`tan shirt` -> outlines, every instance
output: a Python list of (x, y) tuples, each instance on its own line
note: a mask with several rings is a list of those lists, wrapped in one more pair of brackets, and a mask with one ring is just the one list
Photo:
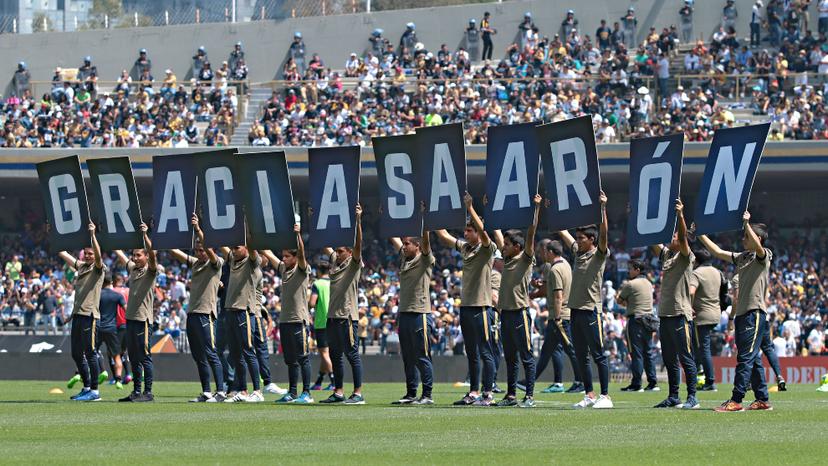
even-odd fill
[(189, 303), (187, 311), (188, 313), (217, 315), (217, 295), (221, 280), (222, 268), (224, 264), (224, 259), (220, 257), (217, 258), (217, 262), (214, 264), (209, 261), (202, 262), (191, 256), (187, 256), (187, 262), (191, 269), (191, 278)]
[(626, 302), (626, 316), (631, 317), (639, 318), (653, 313), (653, 285), (645, 275), (641, 274), (635, 278), (627, 281), (623, 284), (619, 293), (619, 298)]
[(454, 247), (461, 253), (463, 261), (462, 273), (461, 306), (492, 307), (491, 278), (493, 257), (497, 247), (491, 242), (485, 247), (481, 241), (477, 246), (473, 247), (463, 240), (458, 240)]
[(298, 265), (288, 270), (284, 262), (279, 264), (279, 272), (282, 278), (281, 291), (281, 311), (279, 315), (279, 323), (303, 323), (308, 324), (310, 321), (310, 315), (308, 305), (309, 271), (307, 265), (303, 269)]
[(329, 319), (349, 319), (355, 322), (358, 318), (357, 298), (358, 288), (358, 283), (362, 267), (361, 262), (350, 257), (340, 264), (336, 264), (330, 274), (330, 298), (328, 314)]
[(533, 267), (535, 263), (534, 257), (529, 255), (524, 251), (515, 257), (504, 259), (504, 265), (501, 277), (501, 283), (498, 294), (498, 308), (501, 310), (520, 310), (529, 307), (528, 287)]
[(96, 319), (100, 318), (99, 308), (100, 302), (100, 297), (104, 279), (107, 269), (106, 265), (102, 265), (101, 269), (96, 269), (93, 262), (87, 262), (75, 261), (75, 267), (77, 271), (74, 284), (75, 292), (75, 298), (72, 315), (91, 316)]
[(733, 255), (731, 259), (737, 268), (738, 280), (738, 293), (734, 312), (734, 316), (744, 315), (750, 311), (758, 309), (766, 312), (766, 300), (768, 284), (768, 278), (770, 266), (774, 256), (770, 249), (765, 248), (765, 258), (759, 259), (753, 252), (747, 251)]
[(492, 302), (492, 306), (497, 309), (500, 309), (499, 304), (499, 292), (501, 284), (502, 276), (500, 272), (493, 268), (491, 272), (491, 282)]
[(668, 248), (663, 247), (660, 256), (662, 263), (662, 273), (658, 316), (665, 317), (685, 316), (686, 320), (691, 320), (693, 311), (690, 290), (690, 283), (692, 275), (692, 264), (695, 259), (692, 253), (688, 256), (684, 256), (681, 252), (672, 253)]
[(257, 282), (256, 276), (257, 270), (261, 265), (261, 257), (256, 261), (251, 260), (250, 256), (240, 261), (236, 261), (231, 253), (229, 257), (229, 261), (230, 271), (227, 289), (225, 297), (225, 308), (237, 310), (246, 310), (252, 313), (258, 313), (258, 306), (251, 307), (251, 303), (255, 298), (255, 290)]
[(154, 287), (159, 268), (153, 270), (147, 265), (142, 268), (138, 268), (134, 262), (129, 261), (127, 267), (129, 274), (129, 289), (125, 319), (130, 320), (144, 322), (153, 320), (154, 312)]
[(263, 272), (260, 265), (254, 272), (254, 284), (255, 282), (254, 292), (251, 297), (250, 306), (249, 308), (250, 312), (258, 317), (265, 317), (267, 310), (264, 303), (263, 286)]
[(562, 294), (561, 311), (560, 316), (562, 320), (570, 320), (571, 312), (569, 306), (569, 299), (571, 290), (572, 276), (572, 269), (569, 263), (563, 258), (559, 258), (554, 262), (550, 264), (544, 264), (544, 268), (543, 273), (546, 284), (547, 306), (550, 313), (550, 319), (554, 319), (555, 291), (560, 290)]
[(597, 247), (584, 253), (578, 253), (577, 243), (573, 242), (571, 250), (575, 258), (573, 266), (572, 287), (569, 300), (569, 308), (576, 310), (582, 310), (602, 312), (601, 287), (606, 258), (609, 254), (609, 249), (602, 253)]
[(693, 308), (696, 314), (694, 321), (697, 325), (712, 325), (719, 324), (721, 315), (721, 311), (719, 293), (722, 283), (722, 276), (720, 270), (708, 265), (697, 267), (693, 272), (691, 282), (691, 286), (696, 288), (693, 300)]
[(400, 252), (401, 263), (400, 272), (400, 282), (398, 312), (430, 313), (431, 309), (429, 301), (429, 291), (433, 268), (436, 260), (433, 254), (426, 255), (419, 253), (411, 260), (406, 261), (401, 249)]

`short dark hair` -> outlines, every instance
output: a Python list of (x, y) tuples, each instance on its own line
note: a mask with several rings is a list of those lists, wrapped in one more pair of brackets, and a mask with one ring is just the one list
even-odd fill
[(419, 247), (421, 244), (421, 237), (417, 236), (406, 236), (408, 237), (403, 237), (403, 241), (407, 240), (415, 244)]
[(762, 223), (751, 223), (750, 226), (754, 232), (762, 242), (763, 246), (768, 237), (768, 228), (766, 224)]
[(710, 253), (706, 248), (701, 247), (697, 247), (693, 249), (693, 253), (695, 257), (697, 263), (700, 265), (709, 263), (712, 259), (712, 255)]
[(108, 286), (112, 284), (113, 280), (112, 274), (110, 273), (106, 273), (104, 276), (103, 282), (103, 286)]
[(321, 260), (317, 265), (317, 270), (320, 275), (328, 273), (330, 269), (330, 263), (325, 260)]
[(563, 246), (561, 242), (557, 240), (551, 240), (547, 245), (547, 250), (553, 253), (557, 256), (562, 256), (563, 254)]
[(580, 232), (581, 233), (595, 242), (597, 241), (598, 231), (597, 225), (593, 224), (585, 226), (576, 228), (576, 233)]
[(298, 249), (285, 249), (284, 251), (295, 257), (298, 256)]
[(511, 243), (518, 245), (522, 249), (524, 249), (524, 245), (525, 241), (523, 235), (521, 231), (516, 229), (509, 229), (504, 234), (504, 241), (507, 240)]
[(644, 272), (647, 268), (645, 263), (643, 261), (637, 260), (633, 259), (635, 260), (630, 260), (629, 265), (631, 269), (634, 269), (639, 271), (640, 272)]

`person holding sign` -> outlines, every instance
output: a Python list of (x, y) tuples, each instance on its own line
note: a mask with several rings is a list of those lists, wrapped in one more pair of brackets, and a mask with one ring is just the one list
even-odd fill
[[(390, 239), (391, 244), (400, 253), (400, 284), (398, 310), (398, 322), (400, 343), (406, 380), (406, 394), (393, 404), (433, 405), (432, 395), (433, 371), (429, 339), (434, 327), (429, 298), (429, 291), (433, 268), (436, 260), (431, 252), (429, 232), (423, 229), (422, 238), (410, 237), (399, 238), (395, 237)], [(421, 397), (417, 399), (417, 370), (420, 374), (423, 388)]]
[[(293, 403), (306, 404), (315, 402), (310, 394), (311, 382), (311, 366), (309, 356), (309, 336), (310, 314), (308, 306), (309, 270), (299, 224), (295, 224), (294, 229), (297, 239), (297, 249), (286, 249), (282, 251), (282, 259), (277, 258), (270, 250), (263, 251), (263, 254), (282, 277), (281, 292), (281, 312), (279, 316), (279, 329), (285, 362), (288, 367), (289, 389), (276, 403)], [(301, 395), (296, 394), (300, 372), (302, 380), (303, 388)]]
[[(609, 254), (608, 245), (608, 221), (606, 211), (607, 196), (601, 190), (599, 197), (602, 222), (599, 227), (593, 225), (576, 228), (575, 238), (566, 230), (558, 232), (567, 248), (571, 251), (574, 257), (572, 284), (569, 304), (571, 311), (571, 320), (573, 341), (578, 367), (576, 373), (584, 384), (585, 395), (583, 400), (573, 406), (577, 409), (589, 408), (602, 409), (614, 408), (612, 401), (608, 395), (609, 379), (609, 369), (607, 357), (603, 352), (603, 329), (601, 287), (606, 258)], [(600, 385), (600, 397), (594, 394), (592, 379), (592, 369), (588, 358), (590, 354), (598, 368)]]
[(718, 412), (729, 412), (744, 411), (742, 403), (749, 382), (757, 399), (746, 409), (751, 410), (772, 410), (760, 353), (762, 336), (768, 323), (766, 317), (766, 299), (768, 290), (769, 270), (774, 257), (772, 251), (764, 246), (768, 238), (767, 227), (760, 223), (750, 224), (750, 212), (745, 211), (743, 218), (744, 235), (742, 240), (745, 251), (738, 253), (723, 250), (705, 235), (698, 236), (701, 243), (718, 259), (730, 262), (736, 266), (739, 283), (738, 293), (731, 315), (735, 320), (737, 355), (737, 362), (731, 398), (715, 409)]
[[(504, 235), (498, 229), (493, 234), (498, 247), (503, 253), (504, 262), (498, 296), (498, 306), (500, 310), (502, 326), (501, 333), (507, 369), (507, 394), (496, 406), (503, 407), (519, 406), (527, 408), (534, 407), (535, 362), (531, 344), (531, 332), (532, 318), (529, 312), (530, 299), (528, 290), (533, 268), (535, 264), (534, 253), (534, 242), (539, 216), (539, 211), (542, 198), (536, 193), (533, 200), (535, 204), (533, 222), (528, 229), (525, 241), (519, 230), (508, 230)], [(524, 387), (526, 394), (519, 404), (516, 398), (517, 382), (519, 369), (518, 364), (519, 360), (523, 365), (526, 376)]]
[[(649, 347), (654, 330), (649, 321), (653, 321), (653, 284), (647, 276), (645, 263), (638, 260), (630, 260), (629, 265), (629, 279), (623, 283), (617, 295), (616, 301), (626, 309), (627, 324), (626, 335), (630, 359), (631, 383), (620, 390), (627, 392), (661, 391), (657, 384), (656, 367)], [(642, 373), (646, 373), (648, 384), (646, 388), (642, 388)]]
[[(193, 250), (194, 256), (189, 255), (179, 249), (171, 249), (170, 252), (173, 257), (186, 264), (191, 271), (190, 296), (187, 311), (187, 336), (192, 356), (197, 366), (202, 389), (202, 393), (190, 402), (221, 402), (226, 399), (223, 369), (216, 348), (216, 336), (215, 331), (218, 293), (224, 259), (215, 254), (213, 248), (204, 248), (204, 233), (199, 224), (198, 216), (193, 214), (191, 220), (197, 239)], [(210, 392), (210, 374), (211, 370), (216, 386), (216, 394)]]
[[(282, 395), (286, 394), (287, 390), (281, 388), (276, 384), (272, 382), (270, 367), (269, 356), (268, 339), (267, 335), (269, 331), (273, 326), (273, 321), (265, 304), (265, 300), (263, 290), (263, 281), (264, 275), (260, 265), (255, 271), (255, 292), (251, 299), (250, 307), (256, 311), (253, 313), (256, 329), (253, 333), (254, 345), (254, 350), (258, 361), (259, 371), (259, 375), (262, 381), (263, 391), (267, 393)], [(260, 256), (263, 255), (260, 251)]]
[[(540, 269), (544, 280), (534, 283), (537, 288), (531, 297), (535, 298), (545, 296), (547, 301), (548, 315), (546, 328), (544, 334), (544, 342), (536, 366), (535, 377), (536, 381), (551, 359), (553, 364), (554, 376), (554, 383), (543, 390), (542, 393), (581, 393), (584, 389), (583, 383), (579, 381), (578, 366), (572, 342), (572, 337), (570, 321), (571, 313), (568, 303), (571, 289), (572, 275), (572, 267), (563, 257), (563, 247), (560, 241), (554, 240), (546, 240), (543, 244), (541, 253), (544, 263)], [(574, 383), (565, 391), (563, 384), (563, 375), (564, 353), (570, 361), (574, 376)]]
[(698, 377), (700, 384), (703, 377), (704, 382), (698, 391), (717, 391), (715, 384), (715, 368), (713, 364), (711, 345), (714, 330), (721, 320), (722, 304), (727, 298), (728, 284), (721, 272), (710, 264), (711, 256), (710, 252), (704, 248), (696, 247), (694, 251), (696, 264), (691, 281), (691, 293), (693, 298), (694, 320), (696, 336), (696, 351), (695, 355), (697, 367), (702, 369), (703, 375)]
[(99, 309), (100, 297), (106, 271), (106, 267), (103, 263), (100, 248), (95, 233), (96, 229), (94, 223), (89, 223), (88, 228), (91, 239), (91, 245), (83, 248), (83, 262), (65, 251), (60, 251), (59, 256), (70, 267), (76, 271), (76, 276), (74, 284), (75, 298), (73, 309), (70, 317), (72, 321), (71, 336), (71, 352), (83, 384), (82, 390), (70, 399), (78, 401), (97, 401), (101, 399), (98, 388), (100, 369), (96, 353), (96, 325), (100, 317)]
[[(328, 312), (327, 333), (329, 340), (330, 352), (334, 373), (335, 392), (328, 398), (319, 402), (329, 404), (340, 403), (358, 405), (366, 404), (362, 393), (362, 363), (359, 352), (357, 335), (358, 329), (358, 320), (357, 297), (358, 283), (363, 265), (361, 260), (362, 254), (362, 228), (361, 224), (362, 208), (358, 202), (355, 208), (355, 240), (353, 248), (339, 247), (335, 250), (325, 247), (325, 253), (331, 256), (334, 266), (330, 273), (330, 299)], [(353, 394), (346, 399), (343, 391), (344, 379), (344, 357), (351, 364), (354, 389)]]
[[(694, 256), (690, 248), (686, 224), (683, 214), (683, 202), (678, 198), (675, 202), (677, 230), (670, 244), (666, 247), (661, 244), (651, 245), (651, 251), (659, 257), (662, 264), (662, 273), (658, 311), (660, 321), (659, 331), (662, 347), (662, 357), (667, 370), (669, 391), (667, 398), (653, 407), (658, 408), (677, 407), (683, 409), (697, 409), (700, 405), (696, 398), (697, 370), (694, 355), (693, 345), (694, 327), (692, 323), (693, 313), (691, 286), (693, 271)], [(681, 381), (680, 366), (683, 370), (687, 387), (687, 398), (685, 403), (681, 403), (679, 396), (679, 385)]]
[[(155, 400), (152, 393), (153, 373), (153, 363), (150, 350), (150, 335), (154, 318), (154, 288), (157, 276), (165, 270), (157, 262), (156, 251), (152, 249), (152, 244), (148, 235), (148, 228), (145, 223), (141, 223), (139, 228), (142, 233), (145, 248), (133, 250), (131, 259), (127, 257), (122, 250), (114, 250), (121, 264), (126, 266), (129, 276), (129, 292), (125, 315), (127, 322), (126, 337), (127, 349), (133, 370), (133, 391), (126, 397), (119, 399), (120, 402), (150, 402)], [(142, 380), (144, 385), (142, 393)]]
[[(495, 371), (495, 342), (491, 334), (490, 323), (494, 318), (492, 306), (492, 265), (496, 247), (484, 229), (483, 223), (473, 207), (471, 195), (467, 192), (464, 197), (464, 202), (469, 215), (469, 220), (464, 229), (464, 240), (457, 239), (445, 230), (437, 230), (436, 234), (441, 243), (448, 247), (452, 247), (459, 251), (463, 258), (460, 318), (461, 330), (464, 340), (470, 376), (470, 391), (453, 405), (464, 406), (473, 405), (488, 406), (493, 403), (492, 393)], [(479, 391), (481, 383), (480, 365), (482, 359), (482, 396)]]
[[(244, 245), (239, 245), (232, 248), (222, 247), (221, 251), (228, 259), (230, 268), (228, 284), (224, 302), (229, 334), (230, 358), (235, 367), (234, 393), (228, 393), (226, 402), (260, 402), (265, 401), (261, 392), (259, 362), (255, 352), (253, 334), (256, 330), (256, 316), (259, 311), (258, 306), (253, 305), (257, 280), (257, 273), (262, 261), (256, 250), (250, 250)], [(245, 369), (250, 373), (254, 391), (248, 395)]]

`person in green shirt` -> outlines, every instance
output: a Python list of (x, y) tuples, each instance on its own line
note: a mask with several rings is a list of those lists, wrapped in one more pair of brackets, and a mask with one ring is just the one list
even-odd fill
[(20, 280), (20, 276), (22, 269), (22, 264), (17, 255), (13, 255), (12, 259), (5, 264), (5, 272), (6, 276), (16, 283)]
[(329, 275), (330, 263), (327, 261), (322, 261), (317, 266), (318, 279), (313, 282), (309, 302), (309, 306), (314, 309), (314, 334), (320, 358), (320, 367), (318, 376), (311, 390), (322, 390), (322, 382), (327, 374), (331, 383), (324, 390), (332, 390), (334, 385), (333, 372), (329, 352), (326, 324), (327, 324), (328, 305), (330, 293), (330, 279)]

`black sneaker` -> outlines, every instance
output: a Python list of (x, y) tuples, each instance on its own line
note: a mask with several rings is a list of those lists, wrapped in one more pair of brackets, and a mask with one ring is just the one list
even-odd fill
[(455, 406), (468, 406), (473, 404), (477, 401), (479, 397), (473, 396), (467, 393), (463, 398), (457, 401), (453, 402), (454, 407)]
[(417, 398), (417, 397), (413, 395), (408, 395), (408, 394), (396, 401), (394, 401), (390, 404), (397, 405), (402, 405), (411, 404), (418, 399)]
[(520, 390), (525, 392), (526, 390), (526, 382), (525, 380), (521, 380), (517, 382), (516, 383), (516, 388)]
[(117, 401), (120, 402), (134, 402), (138, 401), (141, 397), (141, 394), (138, 392), (132, 391), (127, 396), (122, 398)]
[(712, 392), (717, 392), (717, 388), (714, 383), (709, 384), (705, 383), (702, 387), (698, 389), (699, 391)]
[(777, 383), (778, 391), (782, 392), (783, 391), (787, 391), (786, 384), (786, 382), (782, 377), (778, 378)]
[(657, 383), (648, 383), (648, 384), (644, 389), (644, 391), (649, 391), (656, 392), (661, 390)]
[(670, 408), (678, 406), (682, 404), (680, 400), (676, 398), (673, 398), (669, 397), (664, 400), (658, 404), (653, 407), (656, 408)]
[(492, 393), (487, 393), (489, 394), (484, 394), (479, 397), (473, 404), (475, 406), (479, 406), (486, 407), (494, 405), (494, 399)]
[(512, 396), (509, 396), (505, 397), (500, 401), (496, 403), (497, 408), (498, 407), (510, 407), (517, 406), (518, 404), (517, 398)]
[(345, 401), (345, 397), (343, 395), (339, 395), (335, 393), (333, 393), (326, 399), (320, 401), (319, 403), (324, 404), (331, 404), (342, 403)]
[(620, 389), (620, 391), (627, 392), (642, 392), (644, 389), (640, 386), (629, 385)]
[(429, 396), (422, 396), (422, 397), (411, 402), (412, 405), (433, 405), (434, 403), (433, 399)]
[(349, 405), (364, 405), (365, 403), (364, 397), (360, 394), (353, 393), (348, 399), (344, 401), (344, 404)]
[(134, 402), (152, 402), (154, 401), (154, 397), (152, 393), (150, 392), (146, 392), (142, 393), (139, 399), (134, 400)]
[(213, 395), (212, 400), (219, 403), (224, 402), (227, 398), (225, 394), (221, 392), (218, 392)]
[(518, 406), (522, 408), (532, 408), (536, 406), (534, 399), (532, 397), (526, 396), (528, 397), (524, 397), (520, 404)]
[(189, 401), (189, 402), (194, 403), (199, 403), (208, 402), (210, 399), (211, 401), (213, 397), (211, 394), (209, 397), (203, 393), (202, 393), (197, 396), (197, 397), (190, 400)]
[(574, 382), (566, 391), (566, 393), (583, 393), (585, 392), (585, 388), (582, 382)]
[(506, 392), (498, 386), (497, 383), (494, 383), (493, 387), (491, 392), (497, 394), (501, 394)]

